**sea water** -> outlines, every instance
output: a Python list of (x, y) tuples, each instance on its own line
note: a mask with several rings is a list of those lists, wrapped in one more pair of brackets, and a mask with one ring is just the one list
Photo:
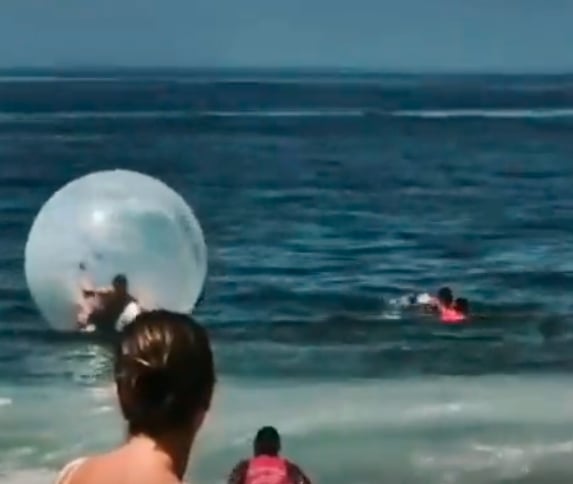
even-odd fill
[[(125, 437), (113, 392), (108, 349), (91, 339), (62, 336), (50, 332), (32, 304), (23, 276), (23, 250), (28, 230), (42, 203), (63, 183), (94, 170), (122, 167), (159, 177), (185, 196), (201, 220), (209, 247), (210, 270), (205, 301), (195, 316), (208, 326), (214, 342), (219, 376), (213, 409), (197, 442), (188, 477), (207, 484), (222, 483), (237, 460), (250, 454), (253, 435), (261, 425), (276, 425), (283, 435), (285, 451), (319, 483), (408, 483), (565, 482), (573, 477), (572, 297), (573, 271), (573, 77), (419, 76), (275, 72), (148, 71), (92, 72), (4, 72), (0, 79), (0, 425), (0, 478), (9, 484), (47, 482), (69, 458), (110, 448)], [(432, 292), (445, 283), (470, 300), (475, 319), (468, 328), (443, 327), (431, 317), (397, 309), (388, 301), (413, 292)]]

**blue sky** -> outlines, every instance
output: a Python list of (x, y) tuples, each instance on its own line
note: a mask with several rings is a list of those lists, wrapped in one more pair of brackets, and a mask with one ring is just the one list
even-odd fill
[(286, 66), (363, 68), (367, 69), (433, 71), (439, 70), (518, 71), (573, 71), (573, 0), (223, 0), (0, 0), (0, 67), (99, 65), (132, 66), (206, 66), (224, 67), (241, 66), (274, 67)]

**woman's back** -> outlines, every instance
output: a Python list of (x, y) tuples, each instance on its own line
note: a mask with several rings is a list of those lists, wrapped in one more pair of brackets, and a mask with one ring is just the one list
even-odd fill
[(192, 445), (210, 405), (215, 378), (213, 360), (209, 340), (205, 330), (186, 316), (165, 311), (153, 311), (141, 314), (123, 332), (115, 357), (115, 379), (121, 409), (128, 426), (128, 441), (117, 449), (105, 454), (75, 460), (63, 469), (56, 484), (181, 484)]
[(108, 484), (182, 484), (168, 467), (163, 467), (150, 459), (146, 452), (138, 452), (131, 449), (122, 448), (107, 454), (75, 460), (62, 471), (56, 484), (100, 484), (104, 482)]

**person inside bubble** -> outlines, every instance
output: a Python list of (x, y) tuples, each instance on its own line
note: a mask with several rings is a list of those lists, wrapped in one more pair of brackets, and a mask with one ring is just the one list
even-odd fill
[(77, 320), (79, 328), (85, 330), (93, 330), (106, 332), (113, 331), (120, 331), (127, 325), (131, 323), (142, 310), (137, 300), (130, 294), (128, 281), (126, 276), (118, 273), (113, 279), (110, 287), (96, 288), (85, 275), (86, 267), (84, 263), (80, 263), (79, 267), (84, 275), (81, 282), (81, 295)]
[(186, 315), (163, 310), (155, 310), (139, 314), (134, 321), (123, 330), (114, 354), (114, 367), (115, 383), (120, 410), (127, 425), (127, 441), (112, 451), (98, 455), (74, 459), (62, 469), (55, 484), (178, 484), (182, 482), (195, 441), (211, 405), (216, 379), (214, 360), (210, 342), (205, 328)]

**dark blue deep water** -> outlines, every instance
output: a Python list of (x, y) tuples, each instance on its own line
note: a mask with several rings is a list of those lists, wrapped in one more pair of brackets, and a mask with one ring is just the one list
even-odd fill
[[(97, 343), (53, 334), (34, 308), (23, 275), (23, 249), (33, 218), (49, 196), (63, 184), (91, 171), (114, 168), (132, 169), (155, 176), (177, 190), (192, 205), (204, 229), (210, 254), (206, 299), (195, 315), (212, 329), (220, 373), (251, 427), (214, 430), (203, 475), (206, 482), (219, 482), (234, 458), (248, 450), (248, 441), (258, 422), (253, 401), (261, 404), (303, 447), (309, 469), (326, 482), (378, 482), (395, 472), (394, 482), (519, 482), (536, 472), (538, 459), (571, 453), (565, 430), (573, 424), (573, 412), (565, 409), (541, 410), (540, 402), (523, 403), (530, 396), (547, 395), (547, 401), (567, 401), (555, 389), (567, 388), (573, 358), (573, 77), (421, 76), (270, 72), (22, 72), (3, 73), (0, 83), (0, 421), (7, 429), (0, 438), (0, 469), (11, 482), (38, 482), (77, 450), (77, 434), (59, 436), (55, 411), (82, 392), (83, 406), (108, 378), (106, 359)], [(474, 402), (481, 392), (509, 412), (475, 417), (486, 433), (490, 421), (493, 435), (507, 435), (514, 405), (532, 409), (517, 416), (517, 441), (530, 441), (542, 431), (527, 425), (546, 425), (543, 443), (507, 460), (489, 440), (473, 427), (445, 436), (437, 415), (462, 412), (460, 400)], [(412, 291), (433, 291), (445, 283), (470, 299), (475, 320), (466, 328), (445, 328), (428, 316), (397, 314), (388, 301)], [(400, 440), (386, 428), (402, 405), (424, 401), (435, 402), (415, 411), (435, 426), (445, 445), (459, 450), (467, 438), (475, 446), (443, 459), (411, 448), (425, 441), (420, 437)], [(366, 451), (332, 450), (336, 439), (356, 439), (356, 446), (377, 446), (377, 424), (392, 450), (385, 475)], [(289, 404), (300, 418), (325, 408), (316, 399), (353, 402), (352, 391), (370, 406), (332, 410), (334, 416), (288, 423)], [(86, 451), (113, 440), (94, 420), (82, 430)], [(394, 408), (386, 420), (373, 424), (368, 412), (381, 416), (387, 385), (392, 385)], [(359, 413), (369, 423), (359, 436), (350, 435)], [(347, 455), (343, 470), (332, 468), (332, 453)], [(32, 402), (44, 391), (50, 396), (40, 410)], [(570, 479), (573, 471), (560, 461), (564, 472), (554, 479)], [(549, 414), (561, 416), (554, 424), (535, 420)], [(239, 401), (255, 392), (270, 400)], [(101, 437), (87, 439), (91, 426), (98, 429)], [(423, 434), (433, 444), (437, 435)]]

